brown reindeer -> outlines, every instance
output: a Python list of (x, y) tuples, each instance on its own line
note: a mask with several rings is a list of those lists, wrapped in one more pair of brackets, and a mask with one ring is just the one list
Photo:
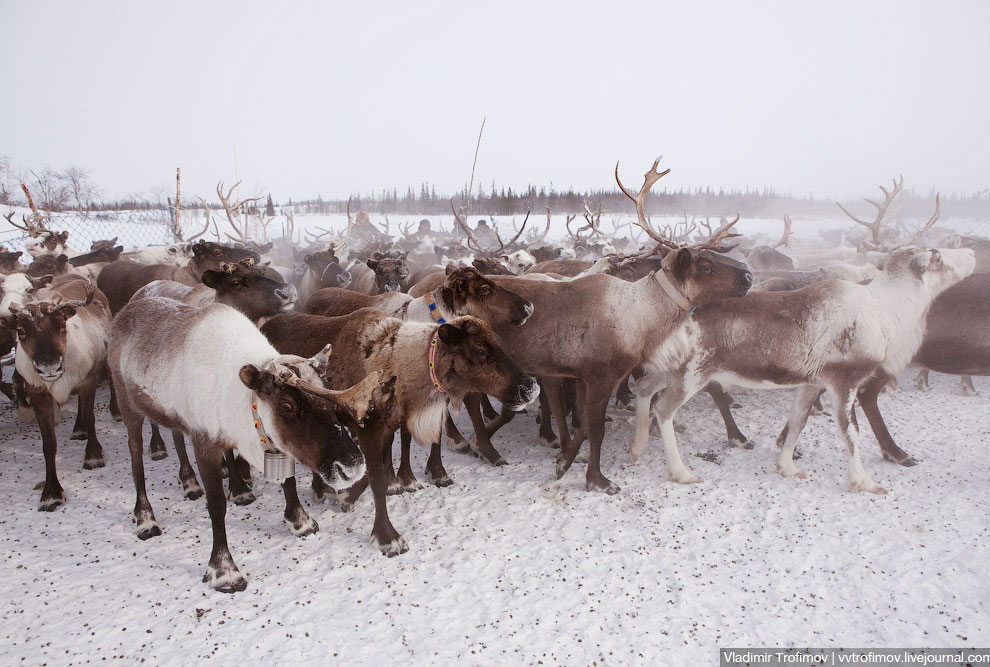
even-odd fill
[[(355, 386), (341, 392), (324, 389), (323, 374), (330, 348), (321, 349), (311, 359), (279, 354), (244, 316), (222, 303), (198, 309), (168, 298), (149, 297), (129, 303), (113, 320), (109, 364), (120, 393), (120, 405), (127, 432), (137, 499), (134, 511), (138, 538), (145, 539), (162, 534), (145, 491), (143, 459), (142, 424), (145, 417), (191, 436), (207, 497), (207, 505), (213, 529), (213, 548), (204, 581), (219, 591), (231, 593), (246, 589), (246, 582), (229, 554), (224, 519), (226, 505), (221, 478), (221, 461), (225, 451), (235, 449), (256, 468), (263, 469), (269, 456), (289, 455), (311, 468), (333, 488), (342, 490), (364, 474), (365, 466), (361, 453), (342, 425), (359, 425), (380, 406), (390, 402), (390, 391), (378, 372), (362, 378)], [(303, 535), (317, 528), (300, 505), (286, 522), (298, 521)], [(283, 492), (298, 503), (292, 476), (283, 481)]]
[(40, 511), (52, 511), (67, 501), (57, 476), (56, 465), (57, 443), (55, 433), (56, 412), (74, 393), (79, 395), (80, 414), (87, 437), (84, 468), (90, 469), (104, 466), (104, 455), (96, 434), (93, 410), (95, 392), (106, 354), (110, 315), (105, 297), (84, 280), (73, 276), (58, 279), (46, 295), (46, 300), (31, 302), (24, 306), (11, 304), (9, 314), (0, 315), (0, 326), (16, 331), (18, 341), (15, 365), (40, 430), (46, 466), (46, 476), (39, 507)]
[[(402, 424), (420, 444), (438, 446), (448, 401), (459, 404), (468, 393), (479, 392), (499, 397), (508, 409), (521, 410), (536, 397), (536, 384), (505, 351), (487, 323), (471, 316), (458, 317), (444, 324), (403, 322), (367, 307), (343, 317), (330, 318), (296, 313), (276, 316), (263, 326), (262, 331), (280, 352), (303, 355), (330, 343), (335, 351), (326, 372), (332, 386), (345, 386), (355, 377), (379, 370), (398, 378), (394, 388), (396, 409), (378, 419), (370, 419), (358, 431), (358, 439), (368, 465), (368, 475), (341, 497), (341, 508), (348, 511), (370, 483), (375, 502), (375, 519), (372, 535), (385, 555), (393, 556), (408, 551), (408, 546), (389, 520), (386, 504), (388, 481), (382, 455)], [(314, 490), (319, 493), (319, 483), (314, 479)]]

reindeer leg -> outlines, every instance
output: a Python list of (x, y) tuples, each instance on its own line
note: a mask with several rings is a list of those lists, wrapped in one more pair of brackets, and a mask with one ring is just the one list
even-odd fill
[(92, 377), (78, 390), (79, 400), (79, 412), (76, 417), (82, 416), (82, 424), (87, 442), (83, 465), (84, 469), (93, 469), (103, 467), (105, 463), (104, 452), (96, 434), (94, 409), (96, 384), (96, 378)]
[(539, 380), (540, 387), (539, 402), (539, 410), (538, 417), (540, 441), (542, 445), (551, 448), (560, 448), (560, 442), (554, 430), (551, 421), (551, 417), (552, 413), (546, 390), (542, 380)]
[(915, 379), (915, 385), (917, 390), (925, 392), (930, 391), (929, 378), (929, 369), (921, 369)]
[(108, 409), (113, 419), (119, 422), (122, 418), (120, 409), (118, 405), (118, 401), (114, 383), (113, 381), (112, 374), (108, 374), (109, 380), (110, 399)]
[(289, 527), (292, 534), (298, 537), (304, 537), (316, 533), (319, 529), (318, 523), (310, 517), (302, 506), (297, 494), (295, 477), (288, 477), (281, 485), (285, 501), (284, 521)]
[(392, 452), (394, 442), (394, 435), (393, 439), (383, 444), (382, 451), (382, 461), (386, 479), (387, 495), (396, 495), (402, 493), (403, 489), (399, 483), (395, 473)]
[[(222, 483), (221, 462), (224, 455), (218, 443), (209, 442), (194, 434), (193, 445), (201, 478), (206, 491), (207, 505), (213, 531), (213, 546), (207, 570), (203, 580), (216, 590), (227, 593), (232, 593), (245, 590), (247, 581), (235, 564), (229, 550), (225, 526), (226, 499)], [(231, 469), (231, 478), (235, 477), (234, 469)]]
[(453, 420), (448, 410), (446, 417), (445, 426), (448, 439), (448, 446), (454, 451), (463, 453), (470, 450), (470, 445), (464, 436), (460, 432)]
[(620, 488), (605, 477), (601, 472), (600, 465), (601, 446), (604, 436), (606, 411), (613, 392), (614, 386), (603, 386), (601, 382), (590, 385), (585, 383), (582, 403), (584, 410), (582, 421), (588, 433), (589, 447), (589, 460), (586, 475), (586, 491), (602, 491), (609, 495), (617, 494)]
[(560, 433), (561, 449), (556, 462), (556, 475), (559, 480), (568, 470), (577, 456), (583, 437), (579, 433), (575, 433), (575, 440), (571, 440), (566, 421), (566, 407), (563, 392), (563, 378), (549, 378), (544, 378), (544, 385), (553, 415)]
[(151, 428), (151, 436), (149, 445), (150, 453), (150, 458), (155, 461), (163, 459), (167, 457), (167, 452), (164, 441), (160, 433), (160, 428), (154, 421), (150, 422)]
[(563, 393), (567, 409), (571, 417), (571, 422), (572, 428), (576, 431), (582, 427), (582, 418), (578, 395), (578, 385), (577, 380), (569, 378), (564, 380), (563, 385)]
[(818, 400), (823, 390), (817, 385), (803, 385), (795, 392), (788, 421), (778, 440), (778, 444), (781, 448), (776, 461), (776, 469), (783, 477), (796, 477), (803, 479), (807, 477), (806, 473), (794, 465), (794, 452), (798, 438), (806, 423), (812, 411), (814, 403)]
[(616, 391), (616, 407), (622, 409), (629, 410), (634, 408), (634, 402), (635, 396), (629, 385), (631, 374), (621, 380)]
[(499, 452), (492, 446), (489, 434), (481, 413), (481, 405), (484, 394), (472, 393), (465, 396), (464, 403), (475, 431), (475, 444), (472, 448), (478, 456), (496, 467), (507, 464)]
[(747, 449), (754, 449), (755, 443), (750, 440), (741, 432), (736, 423), (731, 412), (731, 399), (718, 383), (713, 382), (709, 382), (705, 389), (712, 398), (723, 419), (726, 429), (728, 442), (729, 446)]
[(976, 396), (977, 392), (971, 376), (962, 374), (960, 382), (960, 391), (963, 396)]
[(77, 392), (78, 396), (78, 404), (77, 411), (70, 440), (87, 440), (87, 434), (85, 426), (83, 399), (81, 392)]
[(497, 418), (499, 414), (492, 405), (490, 398), (486, 395), (482, 394), (481, 402), (481, 406), (484, 418), (486, 422), (490, 422)]
[(858, 442), (858, 429), (854, 428), (850, 420), (855, 398), (855, 392), (853, 387), (829, 387), (829, 393), (833, 403), (836, 414), (836, 423), (842, 438), (845, 442), (849, 458), (849, 483), (852, 491), (867, 491), (878, 494), (884, 494), (888, 492), (873, 481), (865, 470), (861, 460)]
[(880, 393), (890, 377), (883, 373), (878, 373), (867, 381), (859, 390), (858, 397), (860, 405), (867, 418), (880, 447), (884, 460), (896, 463), (908, 467), (918, 464), (916, 460), (896, 445), (879, 410), (877, 400)]
[(444, 487), (452, 485), (453, 483), (442, 463), (440, 443), (433, 443), (426, 466), (426, 474), (428, 481), (438, 487)]
[[(654, 400), (658, 392), (664, 385), (664, 380), (658, 373), (639, 373), (634, 385), (635, 405), (635, 428), (633, 438), (629, 446), (629, 450), (632, 462), (636, 463), (648, 444)], [(634, 371), (634, 376), (638, 374)]]
[(245, 478), (243, 468), (239, 465), (239, 461), (234, 455), (233, 450), (228, 450), (223, 453), (222, 459), (226, 462), (228, 473), (228, 485), (232, 502), (237, 505), (247, 505), (255, 502), (256, 497), (252, 490), (251, 486)]
[(57, 477), (56, 462), (57, 443), (55, 432), (55, 414), (56, 406), (54, 398), (47, 390), (43, 389), (39, 391), (30, 390), (29, 397), (41, 435), (42, 445), (46, 468), (46, 478), (38, 510), (49, 512), (53, 511), (66, 502), (66, 497)]
[(401, 454), (400, 466), (398, 472), (398, 482), (401, 486), (401, 490), (407, 492), (414, 492), (423, 488), (423, 486), (416, 478), (411, 468), (411, 432), (403, 425), (400, 430)]
[(198, 481), (188, 458), (185, 444), (184, 435), (182, 430), (172, 429), (171, 432), (176, 453), (180, 463), (179, 476), (183, 489), (183, 495), (185, 499), (195, 500), (203, 496), (204, 492)]
[(670, 477), (673, 481), (683, 484), (698, 483), (702, 480), (682, 461), (677, 444), (673, 421), (673, 416), (679, 408), (685, 402), (697, 391), (698, 387), (686, 377), (680, 378), (669, 378), (667, 385), (653, 409), (660, 425), (661, 435), (664, 444), (666, 461)]
[[(372, 490), (375, 507), (375, 519), (372, 531), (372, 537), (383, 554), (392, 557), (408, 551), (408, 545), (392, 524), (388, 516), (386, 501), (387, 497), (387, 485), (381, 452), (386, 443), (395, 436), (391, 431), (385, 434), (372, 432), (359, 440), (367, 463), (367, 474), (365, 478), (368, 479)], [(349, 488), (345, 495), (350, 495)]]

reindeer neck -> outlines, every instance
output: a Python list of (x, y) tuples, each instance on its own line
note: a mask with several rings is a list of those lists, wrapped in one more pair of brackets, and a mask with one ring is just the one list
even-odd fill
[(412, 300), (405, 306), (405, 315), (401, 318), (406, 321), (419, 322), (428, 322), (442, 324), (458, 316), (453, 312), (452, 305), (448, 299), (444, 299), (444, 289), (442, 285), (425, 295)]

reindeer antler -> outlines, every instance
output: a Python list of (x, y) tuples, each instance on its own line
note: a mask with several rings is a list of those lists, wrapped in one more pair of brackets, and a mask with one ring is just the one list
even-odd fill
[(645, 211), (645, 200), (651, 188), (659, 179), (668, 174), (672, 170), (666, 169), (662, 172), (657, 171), (658, 165), (663, 156), (659, 156), (654, 162), (651, 168), (644, 176), (644, 183), (638, 194), (634, 195), (622, 184), (618, 174), (619, 162), (616, 163), (615, 172), (615, 179), (620, 189), (628, 198), (634, 202), (636, 208), (638, 221), (636, 224), (646, 232), (649, 237), (658, 243), (672, 247), (677, 247), (671, 240), (655, 230), (650, 223)]
[(23, 225), (19, 225), (13, 221), (14, 211), (12, 211), (4, 216), (9, 224), (16, 228), (24, 231), (33, 237), (44, 231), (48, 231), (44, 225), (36, 216), (32, 214), (31, 219), (22, 214), (22, 219)]
[(774, 249), (788, 245), (789, 239), (793, 234), (792, 229), (792, 222), (789, 215), (784, 214), (784, 228), (781, 239), (773, 246)]
[(497, 226), (493, 225), (495, 235), (500, 245), (498, 249), (494, 250), (491, 254), (494, 255), (498, 255), (505, 249), (517, 241), (520, 237), (525, 229), (530, 215), (530, 211), (527, 211), (526, 216), (521, 227), (513, 238), (507, 244), (503, 242), (498, 232)]
[(838, 207), (849, 217), (857, 223), (870, 229), (874, 243), (880, 244), (880, 234), (885, 215), (889, 206), (901, 191), (903, 184), (903, 176), (899, 175), (900, 180), (894, 179), (892, 188), (889, 192), (883, 185), (879, 186), (884, 196), (884, 200), (882, 203), (868, 199), (865, 200), (877, 208), (877, 214), (874, 220), (871, 222), (860, 219), (854, 216), (841, 205), (837, 202)]
[(468, 247), (476, 252), (481, 253), (485, 252), (477, 239), (466, 223), (461, 214), (466, 211), (467, 207), (461, 207), (460, 212), (455, 208), (453, 198), (450, 199), (451, 209), (455, 217), (456, 224), (460, 226), (463, 231), (468, 235), (467, 243)]
[(246, 224), (244, 229), (238, 226), (234, 219), (235, 216), (245, 204), (252, 202), (259, 201), (262, 197), (257, 197), (236, 201), (232, 206), (229, 201), (233, 192), (242, 181), (239, 180), (227, 190), (226, 197), (223, 193), (223, 181), (219, 182), (216, 189), (219, 198), (223, 206), (230, 225), (238, 235), (238, 239), (226, 233), (225, 234), (231, 241), (243, 243), (247, 243), (249, 240), (246, 233)]
[(739, 221), (740, 217), (737, 212), (735, 219), (725, 224), (706, 240), (700, 243), (692, 245), (692, 247), (708, 249), (718, 252), (728, 252), (735, 248), (738, 244), (734, 244), (725, 248), (721, 245), (724, 240), (730, 238), (740, 237), (742, 235), (730, 231), (733, 226)]
[(916, 245), (935, 224), (940, 216), (940, 194), (936, 193), (936, 201), (935, 212), (925, 225), (918, 230), (918, 231), (906, 245)]

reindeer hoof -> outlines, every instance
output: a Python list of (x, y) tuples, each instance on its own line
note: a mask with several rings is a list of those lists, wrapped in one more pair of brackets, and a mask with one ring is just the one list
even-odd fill
[(285, 524), (289, 527), (292, 534), (298, 537), (305, 537), (314, 534), (319, 531), (319, 526), (316, 520), (305, 514), (303, 517), (293, 521), (286, 517), (284, 518)]
[(608, 495), (615, 495), (620, 491), (620, 487), (603, 476), (595, 478), (587, 479), (586, 482), (586, 491), (592, 492), (593, 491), (603, 492)]
[(204, 492), (197, 480), (193, 479), (188, 482), (183, 481), (183, 497), (190, 500), (195, 500), (203, 496)]
[(247, 580), (239, 571), (235, 569), (220, 573), (211, 566), (203, 578), (203, 583), (209, 583), (211, 587), (219, 592), (230, 594), (246, 590)]
[(552, 449), (560, 449), (561, 445), (560, 444), (559, 438), (549, 439), (542, 437), (540, 439), (540, 444), (545, 447)]
[(917, 465), (918, 461), (913, 457), (909, 456), (899, 461), (898, 460), (899, 465), (906, 467), (913, 467)]
[(783, 477), (787, 478), (790, 477), (795, 477), (799, 479), (806, 479), (807, 475), (805, 471), (793, 465), (794, 464), (789, 465), (778, 463), (776, 467), (777, 472)]
[(886, 495), (888, 491), (871, 480), (860, 482), (850, 482), (850, 488), (852, 492), (859, 492), (864, 491), (880, 495)]
[(102, 457), (96, 457), (89, 459), (85, 459), (83, 464), (83, 468), (87, 470), (91, 470), (104, 467), (105, 465), (105, 459)]
[(427, 477), (428, 481), (437, 487), (441, 488), (453, 485), (453, 482), (449, 475), (445, 474), (435, 477), (428, 474)]
[(54, 498), (42, 499), (39, 504), (39, 511), (46, 512), (52, 512), (65, 504), (65, 499), (56, 497)]
[(70, 440), (86, 440), (88, 436), (85, 430), (74, 430), (70, 436)]
[(396, 480), (389, 483), (386, 490), (386, 495), (397, 495), (402, 494), (405, 490), (401, 484)]
[(248, 505), (256, 501), (256, 496), (250, 491), (245, 491), (231, 496), (231, 500), (234, 504), (239, 506)]
[(378, 541), (379, 548), (383, 554), (391, 558), (407, 552), (409, 547), (405, 539), (398, 535), (397, 537), (386, 542), (379, 540)]
[(163, 449), (159, 451), (152, 451), (150, 455), (151, 460), (155, 461), (162, 460), (168, 457), (167, 451)]
[(671, 479), (677, 483), (684, 484), (694, 484), (701, 483), (701, 478), (699, 477), (688, 468), (684, 468), (684, 470), (675, 473), (671, 472)]
[(469, 452), (471, 448), (468, 442), (463, 440), (459, 441), (455, 441), (452, 439), (448, 439), (448, 445), (449, 449), (455, 452), (460, 453), (465, 453)]
[(136, 530), (136, 534), (139, 539), (143, 541), (161, 535), (162, 531), (158, 524), (153, 520), (151, 521), (140, 524)]
[(737, 438), (733, 438), (728, 441), (730, 447), (743, 449), (750, 450), (754, 449), (756, 443), (751, 440), (745, 439), (741, 440)]

